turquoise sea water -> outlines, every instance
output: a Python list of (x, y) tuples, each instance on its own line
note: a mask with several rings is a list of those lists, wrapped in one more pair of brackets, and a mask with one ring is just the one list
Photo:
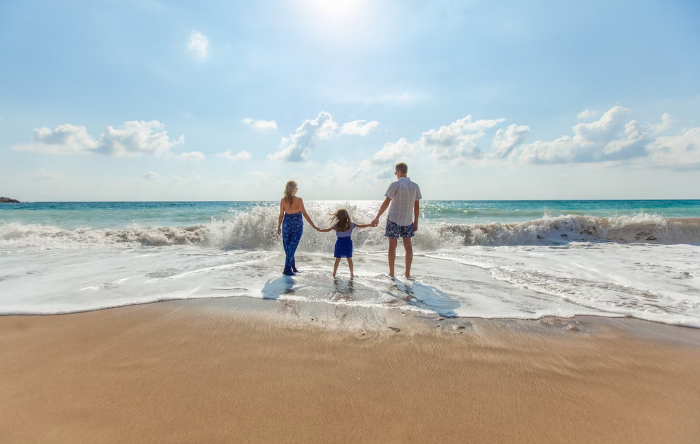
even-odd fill
[[(578, 315), (629, 316), (661, 322), (700, 327), (700, 200), (534, 201), (425, 201), (421, 202), (420, 227), (413, 239), (414, 261), (410, 280), (395, 281), (387, 275), (387, 244), (383, 219), (378, 227), (354, 230), (355, 279), (349, 282), (346, 265), (341, 268), (339, 281), (331, 278), (335, 234), (314, 231), (307, 223), (295, 258), (302, 274), (292, 278), (281, 275), (285, 255), (277, 231), (279, 202), (44, 202), (0, 205), (0, 314), (41, 314), (73, 312), (172, 299), (224, 297), (249, 297), (336, 305), (434, 312), (442, 316), (535, 318)], [(319, 227), (328, 227), (330, 213), (345, 206), (356, 223), (368, 223), (375, 217), (381, 201), (306, 201), (307, 212)], [(403, 274), (403, 249), (396, 264)]]
[[(249, 202), (243, 201), (195, 202), (45, 202), (10, 204), (0, 204), (0, 223), (41, 224), (65, 229), (86, 228), (100, 229), (105, 228), (122, 228), (133, 225), (156, 227), (184, 227), (208, 223), (213, 219), (225, 219), (237, 213), (250, 211), (255, 207), (277, 208), (278, 202), (266, 201)], [(565, 201), (434, 201), (426, 200), (421, 204), (421, 217), (431, 222), (459, 223), (522, 222), (539, 219), (545, 216), (553, 217), (571, 215), (603, 217), (634, 216), (642, 213), (670, 218), (700, 217), (700, 200), (599, 200)], [(368, 218), (379, 207), (380, 201), (316, 201), (307, 203), (308, 207), (330, 212), (344, 206), (353, 206)]]

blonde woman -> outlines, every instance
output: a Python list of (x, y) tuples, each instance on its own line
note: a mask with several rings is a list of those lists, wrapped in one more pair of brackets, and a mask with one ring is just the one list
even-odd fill
[(303, 222), (302, 215), (314, 229), (318, 228), (316, 227), (306, 212), (302, 198), (296, 196), (298, 189), (297, 183), (291, 180), (286, 183), (284, 198), (281, 198), (277, 234), (282, 236), (283, 245), (286, 255), (285, 265), (283, 273), (285, 275), (294, 276), (298, 271), (295, 265), (295, 260), (294, 256), (303, 232)]

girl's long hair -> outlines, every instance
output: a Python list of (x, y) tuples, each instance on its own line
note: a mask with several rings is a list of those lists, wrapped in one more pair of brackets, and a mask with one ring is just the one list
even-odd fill
[(339, 231), (346, 231), (351, 229), (352, 223), (349, 214), (347, 210), (343, 208), (338, 210), (334, 213), (330, 215), (332, 216), (330, 222), (334, 230)]
[(293, 180), (289, 180), (291, 181), (288, 181), (285, 188), (284, 199), (291, 205), (293, 201), (294, 197), (292, 193), (293, 191), (294, 190), (298, 188), (297, 183)]

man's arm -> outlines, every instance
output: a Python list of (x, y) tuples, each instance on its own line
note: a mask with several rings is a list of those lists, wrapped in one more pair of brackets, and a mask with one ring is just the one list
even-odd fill
[(389, 206), (391, 201), (391, 198), (387, 197), (383, 203), (382, 204), (377, 215), (371, 224), (372, 227), (376, 227), (379, 223), (379, 219)]
[(419, 200), (416, 200), (414, 204), (414, 231), (417, 231), (418, 229), (419, 208)]

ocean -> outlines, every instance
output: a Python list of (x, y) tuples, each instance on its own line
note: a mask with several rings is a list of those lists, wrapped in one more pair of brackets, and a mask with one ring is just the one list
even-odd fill
[[(318, 233), (306, 224), (296, 260), (302, 273), (294, 277), (281, 276), (285, 256), (276, 233), (279, 202), (81, 202), (0, 204), (0, 314), (41, 314), (70, 313), (165, 300), (220, 297), (259, 298), (431, 313), (447, 317), (517, 318), (536, 319), (545, 316), (571, 317), (576, 315), (625, 316), (670, 324), (700, 327), (700, 200), (620, 200), (612, 201), (422, 201), (420, 225), (414, 241), (413, 280), (388, 278), (383, 220), (377, 228), (357, 229), (353, 235), (356, 279), (350, 279), (346, 264), (341, 262), (339, 279), (332, 278), (334, 233)], [(381, 201), (307, 201), (307, 210), (319, 228), (328, 226), (329, 213), (344, 206), (357, 224), (371, 222)], [(403, 250), (398, 248), (397, 275), (403, 274)]]

